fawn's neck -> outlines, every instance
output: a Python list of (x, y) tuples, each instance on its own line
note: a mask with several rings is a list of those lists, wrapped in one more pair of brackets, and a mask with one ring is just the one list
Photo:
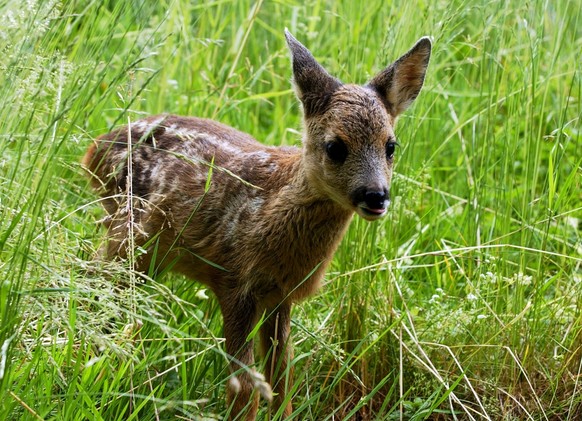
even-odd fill
[[(284, 262), (285, 272), (284, 277), (288, 282), (287, 287), (295, 290), (293, 299), (301, 299), (313, 293), (317, 288), (321, 279), (351, 220), (354, 211), (342, 207), (317, 190), (306, 175), (299, 159), (294, 165), (293, 171), (287, 172), (288, 183), (277, 192), (274, 200), (265, 208), (261, 224), (262, 240), (269, 250), (276, 255), (271, 256), (279, 267)], [(309, 274), (309, 281), (302, 283)]]
[(282, 188), (279, 192), (280, 200), (277, 200), (279, 206), (282, 206), (283, 213), (290, 213), (297, 217), (297, 225), (301, 222), (303, 226), (320, 226), (324, 229), (331, 229), (335, 231), (340, 227), (348, 224), (353, 214), (352, 210), (343, 207), (331, 199), (327, 193), (319, 188), (317, 181), (308, 176), (306, 168), (303, 162), (303, 155), (294, 162), (287, 185)]

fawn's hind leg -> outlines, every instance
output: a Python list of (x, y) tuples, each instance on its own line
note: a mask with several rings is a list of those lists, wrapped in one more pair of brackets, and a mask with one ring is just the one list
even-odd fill
[[(116, 259), (131, 260), (134, 268), (148, 274), (150, 263), (154, 257), (151, 250), (147, 252), (143, 250), (148, 244), (166, 229), (165, 216), (162, 212), (152, 212), (143, 199), (134, 198), (133, 207), (127, 207), (126, 202), (116, 203), (106, 208), (110, 214), (103, 223), (107, 228), (107, 242), (100, 247), (99, 254), (102, 259), (110, 261)], [(168, 252), (164, 248), (163, 252)]]
[(287, 373), (288, 362), (293, 358), (293, 354), (290, 342), (290, 324), (291, 304), (283, 302), (273, 311), (266, 313), (271, 315), (266, 319), (260, 329), (261, 343), (261, 349), (264, 356), (269, 356), (266, 369), (267, 379), (273, 389), (273, 403), (272, 408), (277, 412), (282, 405), (285, 406), (283, 414), (286, 418), (292, 414), (292, 407), (290, 398), (285, 405), (287, 392), (292, 386), (293, 371), (291, 367)]
[(131, 230), (131, 224), (136, 225), (126, 217), (115, 215), (107, 223), (107, 242), (101, 246), (99, 250), (99, 254), (102, 259), (109, 261), (117, 259), (125, 260), (129, 259), (133, 259), (136, 269), (147, 271), (147, 265), (144, 265), (144, 258), (147, 258), (148, 256), (135, 255), (136, 248), (144, 245), (146, 238), (137, 230), (135, 226)]

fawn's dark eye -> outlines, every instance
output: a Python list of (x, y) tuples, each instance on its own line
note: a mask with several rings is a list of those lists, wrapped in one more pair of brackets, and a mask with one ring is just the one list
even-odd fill
[(392, 159), (395, 152), (396, 146), (398, 146), (398, 143), (391, 140), (389, 140), (386, 144), (385, 149), (386, 147), (386, 157), (388, 160)]
[(325, 146), (328, 157), (333, 161), (337, 163), (341, 163), (345, 162), (348, 154), (348, 150), (346, 144), (339, 138), (335, 138), (333, 141), (327, 142)]

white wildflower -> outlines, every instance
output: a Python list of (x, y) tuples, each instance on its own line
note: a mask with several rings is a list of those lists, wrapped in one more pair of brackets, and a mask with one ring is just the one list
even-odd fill
[(206, 300), (209, 298), (207, 294), (206, 293), (207, 290), (205, 289), (201, 289), (195, 294), (196, 298), (197, 298), (201, 300)]

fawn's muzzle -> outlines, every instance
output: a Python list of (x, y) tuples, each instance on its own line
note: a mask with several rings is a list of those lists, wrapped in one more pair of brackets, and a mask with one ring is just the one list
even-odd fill
[(365, 194), (364, 200), (368, 208), (373, 209), (380, 209), (385, 208), (387, 199), (387, 194), (383, 191), (382, 192), (370, 191)]
[(352, 195), (352, 202), (355, 207), (358, 214), (366, 219), (371, 220), (379, 218), (385, 214), (390, 202), (389, 199), (389, 193), (386, 188), (378, 189), (369, 189), (366, 187), (360, 187)]

